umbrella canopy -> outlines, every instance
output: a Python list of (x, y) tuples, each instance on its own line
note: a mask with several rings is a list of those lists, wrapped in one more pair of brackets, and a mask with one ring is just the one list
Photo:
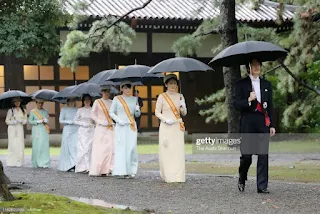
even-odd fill
[(113, 70), (108, 70), (102, 71), (95, 75), (90, 79), (86, 82), (89, 83), (94, 83), (99, 85), (103, 85), (107, 84), (110, 85), (114, 85), (114, 83), (110, 81), (109, 80), (106, 84), (106, 81), (110, 75), (111, 77), (111, 75), (119, 70), (116, 69), (111, 69)]
[(55, 100), (66, 100), (66, 98), (71, 97), (72, 97), (70, 93), (77, 85), (72, 85), (74, 86), (70, 86), (65, 88), (56, 94), (53, 98)]
[(192, 58), (182, 57), (174, 57), (176, 58), (171, 58), (163, 61), (154, 66), (153, 68), (149, 70), (148, 74), (154, 73), (173, 72), (187, 72), (206, 71), (210, 71), (214, 70), (211, 67), (200, 61)]
[(248, 63), (251, 59), (256, 58), (262, 62), (269, 61), (274, 61), (278, 59), (286, 56), (288, 52), (284, 49), (278, 46), (271, 43), (259, 41), (245, 41), (247, 42), (242, 42), (231, 46), (223, 50), (211, 60), (209, 64), (213, 66), (222, 66), (229, 67), (237, 65), (243, 65)]
[[(101, 92), (100, 86), (97, 84), (93, 83), (89, 83), (85, 82), (85, 83), (80, 84), (75, 87), (75, 88), (70, 91), (70, 93), (72, 96), (81, 97), (85, 94), (88, 94), (93, 97), (101, 97), (100, 90)], [(111, 86), (111, 90), (110, 93), (115, 94), (119, 93), (119, 89), (118, 91), (115, 87)]]
[(32, 97), (26, 93), (18, 90), (11, 90), (6, 92), (5, 92), (0, 95), (0, 109), (9, 109), (13, 106), (12, 99), (16, 97), (20, 97), (22, 101), (21, 100), (21, 105), (25, 105), (32, 101)]
[[(140, 81), (135, 81), (137, 82), (132, 82), (132, 86), (143, 86), (144, 84)], [(116, 86), (120, 86), (121, 82), (116, 82), (114, 83)], [(109, 82), (108, 80), (107, 82)]]
[(31, 96), (36, 99), (42, 99), (48, 101), (56, 101), (52, 98), (58, 94), (58, 92), (54, 90), (42, 89), (43, 90), (39, 90), (33, 93)]
[(148, 72), (151, 68), (151, 67), (143, 65), (129, 65), (113, 73), (107, 80), (110, 81), (118, 82), (124, 80), (124, 79), (128, 79), (134, 82), (141, 81), (143, 77), (144, 78), (159, 78), (164, 76), (161, 73), (160, 75), (148, 74)]

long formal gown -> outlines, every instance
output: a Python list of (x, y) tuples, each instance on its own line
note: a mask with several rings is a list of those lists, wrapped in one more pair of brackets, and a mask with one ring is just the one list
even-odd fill
[(79, 126), (73, 123), (77, 113), (78, 108), (67, 107), (63, 107), (61, 110), (59, 118), (59, 122), (64, 125), (62, 136), (61, 149), (60, 156), (60, 160), (58, 168), (61, 171), (67, 171), (75, 166), (76, 166), (77, 156), (77, 150), (78, 130)]
[(24, 126), (27, 122), (27, 114), (26, 110), (25, 113), (20, 109), (13, 108), (8, 110), (5, 122), (8, 126), (8, 154), (6, 164), (8, 166), (14, 166), (18, 167), (23, 166), (24, 162), (24, 150), (25, 146), (24, 139), (24, 129), (23, 124)]
[(89, 171), (90, 165), (91, 156), (91, 152), (93, 140), (94, 131), (95, 127), (92, 118), (91, 120), (91, 115), (92, 107), (88, 108), (83, 107), (78, 109), (74, 122), (78, 125), (80, 126), (78, 130), (77, 151), (77, 161), (76, 165), (75, 172), (84, 172)]
[[(185, 182), (185, 159), (184, 132), (185, 131), (181, 130), (179, 120), (177, 120), (170, 106), (162, 94), (158, 98), (156, 104), (155, 114), (161, 121), (159, 129), (159, 155), (160, 175), (162, 179), (166, 182)], [(178, 112), (184, 116), (188, 113), (186, 107), (181, 113), (180, 108), (180, 96), (185, 103), (183, 95), (175, 92), (165, 92), (170, 97)], [(172, 120), (176, 122), (171, 125), (165, 123), (166, 120)]]
[[(138, 167), (137, 141), (137, 127), (134, 120), (134, 117), (139, 117), (141, 114), (140, 110), (136, 111), (137, 97), (129, 96), (130, 97), (119, 95), (124, 99), (128, 106), (130, 113), (133, 118), (135, 130), (133, 130), (124, 108), (119, 99), (118, 96), (114, 98), (112, 104), (110, 108), (110, 115), (116, 122), (114, 133), (115, 152), (114, 159), (114, 168), (113, 175), (119, 176), (136, 175)], [(121, 121), (125, 121), (127, 125), (120, 125), (119, 122)]]
[(49, 116), (48, 111), (43, 109), (39, 110), (40, 109), (33, 109), (30, 113), (29, 118), (29, 122), (32, 126), (32, 163), (33, 167), (40, 168), (46, 168), (50, 167), (50, 155), (49, 138), (49, 134), (44, 124), (42, 123), (38, 123), (40, 119), (36, 115), (34, 111), (36, 111), (43, 117), (41, 118), (45, 118), (48, 120)]
[[(91, 160), (89, 175), (94, 176), (99, 176), (105, 174), (110, 174), (113, 169), (114, 161), (114, 147), (113, 122), (109, 115), (109, 110), (113, 100), (107, 99), (109, 100), (99, 99), (94, 102), (92, 109), (91, 117), (95, 122), (96, 125), (94, 135), (92, 147)], [(99, 100), (103, 102), (107, 111), (106, 112), (110, 119), (111, 124), (110, 125), (103, 109), (100, 104)]]

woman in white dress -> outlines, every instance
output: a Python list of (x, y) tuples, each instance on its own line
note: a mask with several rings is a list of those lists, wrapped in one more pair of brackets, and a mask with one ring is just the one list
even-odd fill
[(164, 81), (167, 88), (166, 92), (159, 95), (156, 105), (155, 114), (161, 121), (159, 129), (159, 156), (160, 174), (162, 179), (166, 182), (185, 182), (185, 162), (184, 133), (185, 129), (184, 124), (180, 115), (184, 116), (187, 114), (187, 110), (184, 98), (182, 94), (176, 92), (178, 85), (178, 79), (176, 75), (172, 74), (165, 76)]
[(90, 168), (91, 151), (92, 147), (94, 133), (95, 127), (94, 122), (91, 118), (92, 105), (93, 101), (91, 96), (86, 94), (82, 98), (82, 108), (79, 108), (76, 115), (75, 120), (74, 118), (74, 123), (80, 126), (78, 130), (77, 153), (77, 160), (75, 170), (75, 172), (88, 173)]
[(76, 102), (74, 98), (71, 98), (67, 99), (67, 106), (62, 108), (60, 113), (59, 122), (64, 125), (62, 136), (61, 149), (59, 167), (57, 168), (61, 171), (75, 171), (76, 162), (77, 158), (77, 149), (78, 129), (79, 127), (73, 122), (77, 113)]
[(23, 127), (27, 122), (27, 113), (25, 109), (21, 106), (21, 99), (19, 98), (13, 98), (12, 103), (13, 101), (13, 106), (12, 108), (8, 110), (5, 122), (8, 126), (8, 154), (6, 164), (8, 166), (12, 166), (19, 167), (23, 166), (24, 162), (24, 150), (25, 146), (24, 139), (24, 127)]

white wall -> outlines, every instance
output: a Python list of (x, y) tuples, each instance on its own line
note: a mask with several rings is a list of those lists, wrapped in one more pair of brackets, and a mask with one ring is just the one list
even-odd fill
[[(153, 53), (173, 53), (172, 47), (173, 43), (181, 37), (186, 35), (188, 34), (176, 33), (153, 33), (152, 36), (152, 47)], [(217, 34), (209, 36), (206, 40), (202, 41), (202, 45), (197, 51), (197, 56), (200, 57), (213, 57), (212, 50), (212, 49), (220, 44), (220, 38), (218, 34)], [(132, 49), (131, 47), (131, 52), (147, 52), (147, 33), (137, 33), (137, 35), (133, 42)], [(60, 31), (60, 39), (64, 42), (69, 31)]]

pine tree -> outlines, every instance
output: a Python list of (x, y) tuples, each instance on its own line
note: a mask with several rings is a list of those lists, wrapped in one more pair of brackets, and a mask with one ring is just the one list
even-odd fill
[[(319, 71), (319, 36), (319, 21), (315, 22), (315, 17), (319, 16), (319, 3), (316, 1), (304, 1), (298, 0), (294, 3), (301, 3), (294, 22), (294, 28), (292, 31), (283, 33), (276, 33), (276, 29), (266, 28), (253, 28), (243, 25), (238, 25), (239, 41), (250, 40), (254, 40), (265, 41), (280, 45), (291, 51), (285, 63), (297, 78), (305, 83), (314, 87), (319, 87), (320, 72)], [(282, 69), (278, 69), (276, 72), (272, 72), (265, 75), (272, 83), (275, 88), (274, 93), (274, 97), (275, 105), (280, 111), (282, 122), (283, 131), (310, 131), (319, 130), (320, 123), (319, 110), (319, 98), (318, 94), (303, 87)], [(183, 56), (187, 53), (196, 54), (196, 47), (201, 46), (201, 41), (206, 38), (209, 34), (218, 32), (219, 28), (219, 16), (211, 21), (206, 21), (192, 34), (181, 38), (174, 44), (173, 49), (178, 56)], [(200, 111), (200, 115), (205, 116), (207, 123), (212, 122), (225, 122), (228, 116), (226, 101), (226, 92), (224, 88), (215, 93), (196, 100), (198, 105), (211, 104), (212, 108)], [(265, 72), (278, 64), (276, 61), (269, 63), (264, 63), (263, 68)], [(281, 10), (286, 2), (281, 2), (279, 9), (279, 17), (282, 17)], [(213, 54), (222, 49), (220, 45), (219, 47), (213, 47)], [(255, 1), (255, 7), (259, 7), (260, 1)], [(249, 0), (238, 0), (243, 3)], [(242, 76), (246, 73), (243, 69)], [(188, 49), (187, 45), (192, 48)]]

